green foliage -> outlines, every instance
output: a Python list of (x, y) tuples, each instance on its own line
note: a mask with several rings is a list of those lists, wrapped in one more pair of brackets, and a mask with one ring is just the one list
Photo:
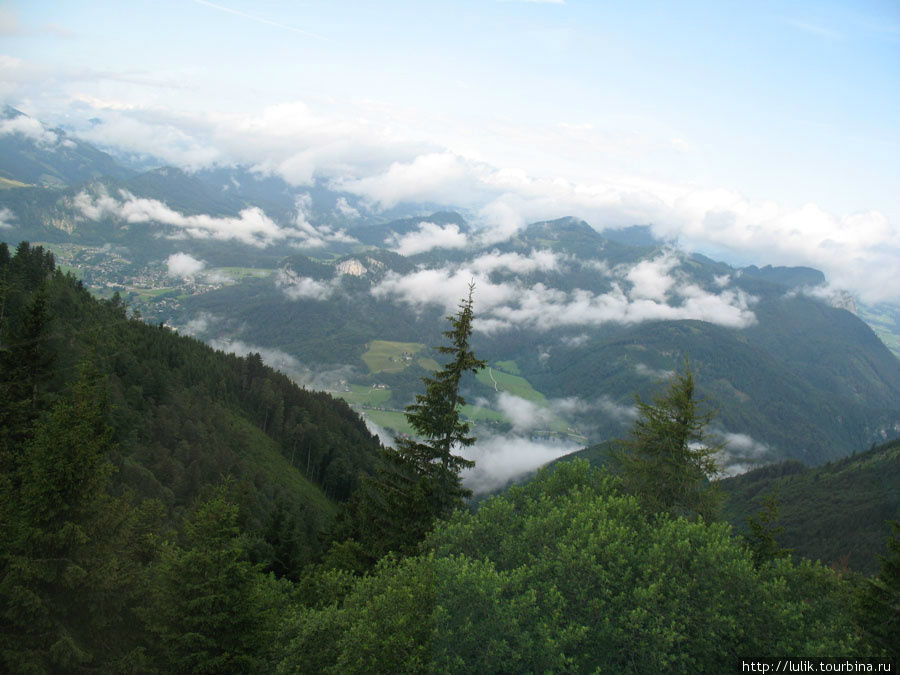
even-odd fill
[(758, 566), (775, 558), (782, 557), (790, 553), (789, 549), (782, 548), (778, 542), (777, 537), (783, 533), (784, 528), (778, 524), (779, 516), (779, 503), (777, 491), (766, 496), (764, 507), (755, 517), (749, 517), (747, 521), (749, 532), (745, 536), (751, 551), (755, 564)]
[(412, 466), (417, 475), (432, 483), (427, 489), (435, 496), (435, 516), (442, 517), (460, 504), (460, 498), (467, 495), (459, 484), (459, 470), (473, 467), (475, 463), (452, 453), (455, 447), (468, 447), (476, 440), (469, 435), (469, 424), (461, 420), (460, 409), (466, 403), (460, 392), (460, 381), (466, 372), (476, 372), (486, 364), (475, 357), (469, 345), (472, 331), (474, 284), (471, 284), (467, 298), (461, 303), (457, 314), (448, 318), (452, 328), (442, 334), (450, 340), (450, 344), (438, 347), (439, 353), (451, 356), (447, 364), (432, 376), (423, 378), (426, 388), (425, 394), (416, 394), (416, 402), (407, 407), (407, 419), (419, 440), (396, 438), (398, 458)]
[(265, 565), (275, 549), (264, 541), (269, 514), (280, 499), (295, 524), (297, 562), (305, 563), (319, 553), (318, 531), (326, 528), (336, 509), (332, 500), (346, 500), (357, 484), (359, 472), (372, 471), (380, 445), (350, 407), (326, 394), (306, 390), (264, 365), (258, 354), (244, 358), (218, 353), (202, 343), (126, 317), (126, 307), (118, 296), (102, 303), (92, 299), (79, 282), (58, 272), (50, 254), (23, 241), (0, 269), (3, 314), (0, 329), (0, 467), (9, 476), (14, 453), (20, 453), (32, 428), (32, 421), (73, 381), (80, 361), (89, 361), (107, 378), (110, 406), (104, 414), (112, 429), (113, 446), (109, 458), (117, 469), (110, 490), (117, 494), (133, 489), (138, 498), (157, 498), (175, 521), (204, 489), (232, 475), (244, 489), (245, 523), (260, 541), (252, 546), (253, 555)]
[(110, 497), (105, 491), (114, 467), (107, 461), (111, 448), (111, 432), (104, 419), (104, 396), (100, 380), (87, 368), (72, 391), (39, 418), (13, 473), (4, 475), (0, 488), (0, 518), (6, 527), (0, 558), (0, 595), (4, 608), (0, 622), (0, 661), (11, 671), (53, 672), (88, 667), (111, 670), (142, 663), (142, 650), (133, 612), (137, 599), (140, 557), (152, 553), (152, 543), (147, 541), (139, 524), (147, 518), (134, 511), (124, 499)]
[(207, 500), (201, 503), (185, 524), (184, 545), (167, 544), (163, 549), (161, 559), (153, 572), (153, 598), (146, 614), (147, 627), (156, 638), (159, 651), (155, 656), (163, 672), (217, 673), (226, 672), (265, 672), (263, 656), (266, 644), (268, 615), (260, 593), (261, 578), (257, 570), (245, 557), (244, 543), (238, 525), (238, 507), (227, 500), (224, 488), (220, 488)]
[(857, 623), (865, 639), (875, 652), (884, 654), (896, 664), (900, 660), (900, 521), (895, 520), (890, 523), (893, 532), (887, 544), (889, 555), (879, 556), (881, 571), (876, 577), (864, 580), (858, 591), (857, 603), (855, 615)]
[(335, 585), (334, 571), (323, 572), (323, 584), (336, 590), (329, 599), (301, 607), (285, 623), (287, 646), (279, 672), (727, 672), (740, 657), (786, 654), (809, 656), (853, 655), (857, 646), (847, 612), (851, 598), (846, 583), (825, 567), (783, 559), (763, 570), (757, 570), (747, 549), (734, 539), (727, 524), (649, 517), (636, 499), (623, 493), (618, 480), (577, 460), (543, 472), (532, 482), (486, 501), (477, 512), (458, 511), (428, 536), (419, 556), (399, 560), (389, 557), (347, 589), (348, 575)]
[(715, 455), (723, 446), (708, 442), (704, 429), (712, 418), (712, 412), (702, 412), (696, 399), (693, 374), (687, 361), (683, 372), (674, 375), (666, 392), (655, 397), (649, 404), (636, 395), (638, 414), (627, 439), (621, 441), (614, 457), (624, 484), (628, 490), (637, 496), (650, 512), (678, 515), (697, 515), (707, 519), (715, 518), (720, 498), (715, 485), (709, 482), (718, 471)]

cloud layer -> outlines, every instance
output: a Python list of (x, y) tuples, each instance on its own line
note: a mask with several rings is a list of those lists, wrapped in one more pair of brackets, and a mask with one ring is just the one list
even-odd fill
[(254, 207), (241, 210), (238, 216), (217, 217), (205, 214), (186, 215), (172, 209), (159, 200), (138, 197), (125, 190), (119, 190), (119, 197), (112, 196), (102, 187), (95, 195), (83, 190), (72, 199), (73, 205), (85, 218), (96, 221), (109, 217), (129, 223), (155, 223), (178, 228), (183, 236), (199, 239), (233, 240), (259, 247), (265, 247), (281, 241), (287, 241), (300, 248), (322, 247), (326, 242), (350, 242), (354, 240), (342, 231), (335, 231), (328, 226), (315, 227), (308, 222), (305, 210), (308, 201), (298, 199), (296, 220), (291, 227), (281, 226), (266, 215), (260, 208)]
[[(402, 202), (435, 203), (466, 209), (473, 217), (479, 243), (501, 242), (529, 222), (570, 215), (584, 219), (599, 230), (649, 222), (658, 235), (679, 241), (683, 246), (760, 264), (807, 265), (823, 270), (835, 286), (851, 291), (867, 302), (900, 301), (900, 225), (874, 209), (838, 215), (811, 204), (793, 208), (770, 201), (749, 199), (736, 190), (619, 174), (585, 174), (579, 179), (536, 175), (516, 166), (495, 166), (470, 149), (455, 151), (466, 137), (460, 128), (444, 137), (406, 110), (367, 101), (294, 101), (268, 106), (249, 114), (176, 112), (158, 105), (151, 106), (79, 94), (74, 97), (84, 123), (71, 116), (74, 135), (107, 146), (160, 157), (165, 161), (188, 168), (238, 162), (280, 175), (295, 185), (308, 185), (318, 178), (361, 197), (375, 209), (392, 207)], [(562, 124), (551, 135), (505, 127), (491, 130), (510, 144), (537, 145), (542, 157), (561, 147), (594, 147), (590, 129)], [(462, 236), (445, 227), (437, 231), (425, 229), (409, 239), (393, 242), (397, 250), (412, 252), (438, 245), (461, 246)], [(34, 66), (5, 56), (13, 88)], [(51, 133), (30, 123), (13, 121), (19, 131), (51, 143)], [(194, 230), (218, 233), (222, 230), (199, 227)], [(241, 218), (260, 221), (256, 213)], [(101, 122), (87, 125), (89, 117)]]
[(479, 310), (475, 328), (484, 332), (493, 332), (518, 327), (546, 330), (561, 327), (598, 326), (606, 323), (635, 324), (647, 321), (696, 319), (734, 328), (743, 328), (755, 323), (756, 318), (750, 307), (755, 299), (738, 289), (725, 289), (718, 292), (708, 291), (676, 273), (677, 258), (671, 253), (616, 269), (618, 278), (609, 292), (601, 293), (578, 289), (568, 292), (549, 287), (543, 283), (527, 284), (518, 279), (496, 282), (484, 271), (498, 269), (507, 265), (520, 269), (546, 267), (558, 264), (558, 260), (550, 254), (534, 252), (530, 258), (496, 255), (477, 258), (472, 264), (432, 269), (419, 269), (404, 276), (391, 271), (372, 291), (376, 297), (393, 298), (416, 308), (426, 304), (438, 305), (451, 312), (469, 281), (474, 279)]

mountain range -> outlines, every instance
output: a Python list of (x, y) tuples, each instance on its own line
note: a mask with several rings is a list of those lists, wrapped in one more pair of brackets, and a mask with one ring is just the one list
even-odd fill
[(848, 294), (829, 290), (823, 273), (806, 267), (732, 266), (655, 238), (647, 225), (612, 230), (571, 217), (532, 223), (497, 236), (448, 204), (400, 204), (386, 210), (332, 184), (292, 185), (255, 167), (219, 167), (191, 172), (165, 165), (148, 171), (7, 107), (0, 132), (0, 238), (13, 246), (22, 239), (42, 244), (99, 296), (118, 294), (146, 320), (170, 325), (224, 350), (241, 354), (254, 351), (304, 385), (331, 391), (365, 414), (374, 429), (408, 433), (402, 412), (437, 361), (442, 317), (454, 311), (470, 280), (475, 280), (476, 353), (490, 364), (466, 385), (467, 415), (481, 441), (474, 451), (480, 467), (468, 478), (477, 489), (487, 489), (572, 449), (621, 435), (634, 417), (633, 394), (649, 397), (688, 358), (708, 406), (717, 411), (713, 428), (727, 444), (726, 469), (730, 474), (786, 458), (817, 466), (900, 435), (900, 309), (889, 305), (867, 307)]

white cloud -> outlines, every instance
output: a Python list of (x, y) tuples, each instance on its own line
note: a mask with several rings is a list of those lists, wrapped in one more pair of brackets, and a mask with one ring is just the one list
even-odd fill
[(349, 219), (357, 219), (361, 217), (359, 210), (349, 204), (349, 203), (345, 197), (339, 197), (336, 203), (336, 209), (339, 214)]
[(643, 260), (632, 267), (626, 272), (625, 276), (633, 285), (629, 294), (632, 299), (647, 299), (657, 301), (664, 301), (675, 282), (674, 278), (670, 274), (672, 270), (678, 263), (677, 258), (670, 252), (651, 260)]
[(259, 353), (265, 364), (286, 374), (296, 383), (313, 390), (320, 391), (336, 391), (341, 384), (355, 377), (356, 373), (352, 367), (347, 365), (339, 365), (334, 367), (324, 366), (312, 368), (302, 363), (293, 356), (279, 349), (263, 347), (247, 343), (239, 339), (221, 337), (207, 341), (213, 348), (241, 356), (253, 353)]
[(568, 336), (561, 338), (562, 344), (569, 347), (577, 347), (581, 346), (586, 343), (590, 338), (589, 334), (584, 333), (574, 336)]
[(450, 204), (470, 204), (474, 198), (488, 196), (488, 183), (492, 169), (481, 163), (471, 161), (451, 152), (421, 154), (407, 162), (393, 162), (384, 172), (355, 179), (337, 181), (336, 187), (372, 199), (388, 209), (402, 202), (436, 202)]
[(377, 437), (384, 447), (394, 447), (394, 436), (383, 427), (373, 422), (363, 411), (361, 415), (366, 426), (370, 433)]
[(166, 262), (169, 276), (188, 277), (193, 277), (204, 269), (206, 265), (203, 261), (197, 259), (187, 253), (179, 252), (169, 256)]
[(746, 434), (729, 432), (721, 430), (713, 430), (710, 435), (719, 437), (726, 445), (716, 458), (721, 468), (720, 475), (723, 477), (734, 476), (771, 461), (771, 448), (766, 444), (753, 438)]
[(384, 242), (392, 246), (392, 250), (404, 256), (409, 256), (428, 251), (435, 248), (448, 249), (455, 249), (464, 248), (467, 244), (466, 234), (461, 232), (457, 224), (450, 224), (443, 226), (427, 221), (418, 223), (418, 230), (401, 235), (395, 234)]
[(297, 197), (295, 204), (297, 211), (295, 219), (295, 229), (291, 236), (296, 238), (295, 246), (299, 248), (320, 248), (329, 243), (357, 243), (356, 239), (346, 234), (345, 230), (335, 230), (330, 226), (325, 224), (317, 226), (310, 223), (308, 219), (312, 203), (311, 195), (304, 194)]
[(627, 406), (617, 403), (607, 396), (604, 396), (597, 400), (597, 407), (609, 417), (615, 421), (622, 423), (629, 422), (635, 419), (638, 413), (634, 406)]
[(695, 190), (672, 201), (672, 210), (677, 216), (658, 229), (661, 234), (679, 236), (684, 245), (695, 247), (711, 244), (726, 247), (744, 256), (775, 265), (807, 265), (823, 270), (832, 284), (858, 294), (865, 302), (900, 301), (900, 275), (895, 274), (900, 258), (900, 227), (878, 212), (872, 211), (836, 217), (811, 204), (795, 209), (785, 208), (773, 202), (751, 203), (735, 192), (724, 190)]
[(474, 271), (486, 274), (499, 270), (506, 270), (516, 274), (525, 274), (536, 271), (552, 271), (560, 268), (560, 256), (549, 249), (542, 250), (532, 250), (528, 256), (524, 256), (518, 253), (500, 253), (496, 251), (476, 257), (470, 264)]
[(288, 298), (295, 300), (304, 299), (325, 300), (331, 297), (337, 289), (338, 279), (333, 279), (327, 282), (320, 281), (307, 277), (300, 276), (291, 269), (284, 268), (278, 271), (276, 283)]
[(218, 322), (218, 318), (208, 312), (201, 312), (199, 315), (189, 320), (179, 331), (189, 335), (196, 335), (204, 333), (214, 324)]
[(0, 135), (17, 134), (21, 135), (33, 141), (39, 146), (53, 146), (58, 142), (59, 138), (56, 133), (45, 128), (43, 124), (37, 120), (27, 116), (18, 116), (8, 119), (0, 120)]
[(11, 229), (15, 226), (11, 222), (15, 220), (15, 215), (10, 209), (6, 207), (2, 207), (0, 210), (0, 230), (5, 229)]
[(554, 420), (555, 416), (551, 410), (534, 402), (503, 391), (497, 397), (495, 408), (507, 418), (516, 433), (524, 433), (534, 429), (545, 428)]
[[(517, 282), (493, 283), (485, 273), (476, 271), (474, 264), (468, 263), (456, 268), (421, 269), (404, 276), (391, 272), (371, 291), (377, 297), (393, 297), (416, 309), (425, 304), (436, 304), (451, 312), (470, 279), (475, 281), (477, 307), (476, 330), (490, 333), (518, 326), (542, 330), (571, 326), (598, 326), (606, 323), (635, 324), (647, 321), (694, 319), (734, 328), (743, 328), (756, 323), (756, 318), (750, 307), (755, 299), (738, 289), (711, 293), (692, 283), (678, 279), (672, 272), (673, 258), (668, 255), (617, 270), (623, 279), (632, 282), (631, 292), (625, 292), (617, 282), (608, 293), (598, 294), (582, 289), (566, 292), (538, 283), (530, 286)], [(481, 269), (493, 269), (489, 263)]]
[(85, 191), (78, 193), (72, 200), (73, 206), (87, 218), (93, 220), (111, 217), (130, 223), (157, 223), (180, 228), (181, 232), (172, 237), (176, 239), (187, 237), (203, 239), (235, 240), (261, 248), (286, 239), (298, 247), (312, 247), (324, 245), (325, 241), (356, 241), (341, 231), (334, 232), (329, 226), (314, 227), (307, 222), (301, 203), (298, 203), (298, 213), (293, 227), (282, 227), (272, 220), (260, 209), (256, 207), (243, 209), (237, 217), (216, 217), (208, 215), (186, 215), (172, 209), (159, 200), (137, 197), (124, 190), (119, 191), (120, 200), (101, 189), (93, 195)]
[[(735, 251), (745, 260), (778, 265), (809, 265), (824, 271), (832, 284), (856, 293), (866, 302), (900, 302), (900, 275), (895, 274), (900, 258), (900, 226), (876, 210), (835, 216), (812, 204), (794, 209), (768, 201), (751, 201), (736, 191), (616, 174), (593, 172), (580, 164), (579, 180), (537, 177), (522, 169), (498, 168), (481, 159), (477, 140), (468, 141), (458, 128), (436, 136), (439, 124), (419, 119), (413, 112), (369, 101), (304, 103), (292, 102), (266, 107), (253, 114), (179, 114), (165, 108), (79, 95), (84, 118), (97, 117), (103, 121), (93, 127), (82, 121), (78, 136), (133, 152), (157, 155), (169, 162), (190, 167), (241, 162), (282, 176), (295, 184), (308, 184), (318, 176), (385, 208), (406, 201), (431, 201), (471, 210), (481, 231), (470, 234), (486, 246), (506, 239), (528, 222), (571, 215), (584, 219), (598, 229), (652, 222), (655, 234), (679, 240), (685, 247)], [(499, 132), (494, 144), (526, 146), (533, 140), (544, 152), (560, 139), (579, 148), (592, 139), (590, 129), (559, 129), (545, 137), (533, 130), (499, 130), (495, 123), (482, 130), (480, 138)], [(14, 57), (0, 57), (0, 92), (19, 83), (50, 76), (34, 74), (34, 67)], [(630, 141), (614, 152), (635, 154), (635, 145)], [(433, 138), (443, 139), (445, 146), (434, 144)]]
[(458, 450), (460, 454), (476, 462), (475, 468), (462, 471), (462, 478), (465, 485), (477, 494), (488, 492), (502, 487), (510, 481), (521, 478), (553, 460), (577, 450), (580, 446), (568, 441), (551, 440), (538, 441), (514, 434), (507, 436), (494, 436), (479, 438), (475, 445)]

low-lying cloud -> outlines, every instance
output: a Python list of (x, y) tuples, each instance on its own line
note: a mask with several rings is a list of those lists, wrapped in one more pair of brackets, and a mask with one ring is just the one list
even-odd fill
[(552, 410), (533, 401), (522, 398), (506, 392), (500, 392), (497, 397), (495, 406), (496, 410), (504, 415), (512, 426), (514, 432), (523, 433), (536, 429), (545, 428), (556, 418)]
[(451, 312), (471, 280), (475, 280), (478, 311), (475, 326), (477, 330), (490, 333), (518, 327), (546, 330), (562, 327), (597, 326), (609, 323), (630, 325), (648, 321), (694, 319), (733, 328), (744, 328), (757, 322), (751, 307), (755, 299), (739, 289), (724, 289), (717, 293), (708, 291), (673, 270), (677, 262), (670, 252), (655, 259), (642, 261), (633, 266), (616, 270), (620, 277), (608, 292), (599, 294), (583, 289), (564, 291), (539, 283), (529, 285), (518, 280), (495, 283), (472, 263), (459, 266), (417, 270), (405, 276), (391, 272), (371, 291), (378, 298), (393, 298), (416, 309), (426, 304), (438, 305)]
[(740, 474), (771, 461), (771, 448), (766, 444), (753, 438), (747, 434), (729, 432), (722, 430), (712, 430), (710, 435), (720, 439), (726, 445), (716, 458), (721, 466), (720, 476), (727, 477)]
[(641, 362), (637, 362), (634, 367), (636, 373), (641, 376), (651, 378), (657, 380), (667, 380), (675, 374), (673, 370), (665, 369), (654, 369)]
[(581, 446), (566, 440), (537, 440), (513, 434), (492, 436), (481, 438), (472, 446), (460, 450), (460, 454), (476, 462), (475, 467), (462, 472), (463, 483), (477, 495), (501, 488), (510, 482), (524, 477), (546, 464), (562, 456), (578, 450)]
[(13, 222), (15, 219), (15, 215), (10, 209), (6, 207), (2, 207), (0, 210), (0, 229), (11, 229), (14, 227)]
[(289, 299), (296, 300), (304, 299), (321, 300), (328, 300), (336, 291), (339, 284), (339, 279), (324, 281), (298, 275), (295, 271), (288, 268), (281, 268), (276, 277), (276, 284)]
[(247, 343), (239, 339), (220, 337), (207, 341), (213, 348), (241, 356), (245, 356), (251, 353), (258, 353), (265, 364), (284, 373), (300, 386), (319, 391), (336, 391), (344, 383), (354, 378), (356, 371), (352, 366), (346, 365), (311, 367), (301, 362), (293, 356), (276, 348), (261, 347)]
[(26, 116), (19, 116), (0, 120), (0, 135), (17, 134), (35, 142), (40, 147), (51, 147), (56, 145), (59, 140), (59, 135), (48, 129), (39, 121), (33, 118)]
[(407, 256), (425, 252), (436, 248), (445, 249), (456, 249), (465, 248), (468, 242), (465, 233), (460, 231), (459, 226), (455, 224), (450, 224), (443, 226), (428, 221), (424, 221), (418, 224), (418, 229), (401, 235), (395, 234), (384, 242), (396, 252), (402, 255)]
[(205, 262), (201, 261), (186, 253), (182, 252), (178, 252), (169, 256), (166, 261), (168, 273), (171, 276), (186, 278), (192, 278), (203, 270), (206, 266)]
[(259, 207), (252, 207), (241, 210), (238, 216), (185, 215), (171, 208), (163, 202), (155, 199), (138, 197), (125, 190), (118, 190), (118, 198), (101, 188), (94, 194), (84, 191), (77, 194), (72, 201), (73, 206), (86, 218), (96, 221), (108, 217), (131, 223), (154, 223), (171, 226), (180, 229), (175, 238), (233, 240), (259, 247), (265, 247), (281, 241), (288, 241), (298, 247), (320, 247), (327, 241), (348, 242), (356, 241), (341, 231), (335, 231), (327, 226), (315, 227), (308, 223), (304, 209), (309, 203), (298, 199), (298, 211), (293, 227), (283, 227), (271, 219)]
[[(808, 265), (823, 270), (833, 284), (859, 295), (865, 302), (900, 302), (900, 278), (895, 274), (900, 258), (900, 225), (874, 209), (836, 216), (813, 204), (793, 208), (770, 201), (752, 201), (735, 190), (592, 170), (587, 164), (555, 176), (536, 177), (524, 170), (492, 165), (477, 151), (466, 152), (465, 139), (472, 138), (472, 129), (441, 132), (444, 126), (401, 109), (368, 101), (290, 102), (269, 106), (250, 114), (210, 113), (192, 114), (116, 100), (104, 101), (79, 94), (75, 105), (80, 106), (83, 119), (77, 132), (80, 138), (160, 158), (187, 168), (239, 163), (279, 175), (295, 185), (308, 185), (318, 178), (360, 197), (375, 208), (389, 208), (402, 202), (429, 202), (456, 206), (475, 214), (476, 236), (483, 245), (503, 241), (529, 222), (570, 215), (584, 219), (599, 230), (651, 222), (655, 233), (689, 248), (732, 252), (743, 260), (776, 265)], [(525, 129), (505, 130), (495, 125), (480, 131), (482, 139), (497, 135), (504, 146), (534, 146), (542, 152), (559, 148), (560, 135), (541, 136)], [(27, 78), (29, 64), (7, 57), (13, 78)], [(13, 120), (23, 133), (32, 133), (51, 143), (50, 132)], [(582, 132), (577, 132), (574, 147), (586, 147)], [(78, 120), (70, 115), (68, 123), (79, 127)]]

